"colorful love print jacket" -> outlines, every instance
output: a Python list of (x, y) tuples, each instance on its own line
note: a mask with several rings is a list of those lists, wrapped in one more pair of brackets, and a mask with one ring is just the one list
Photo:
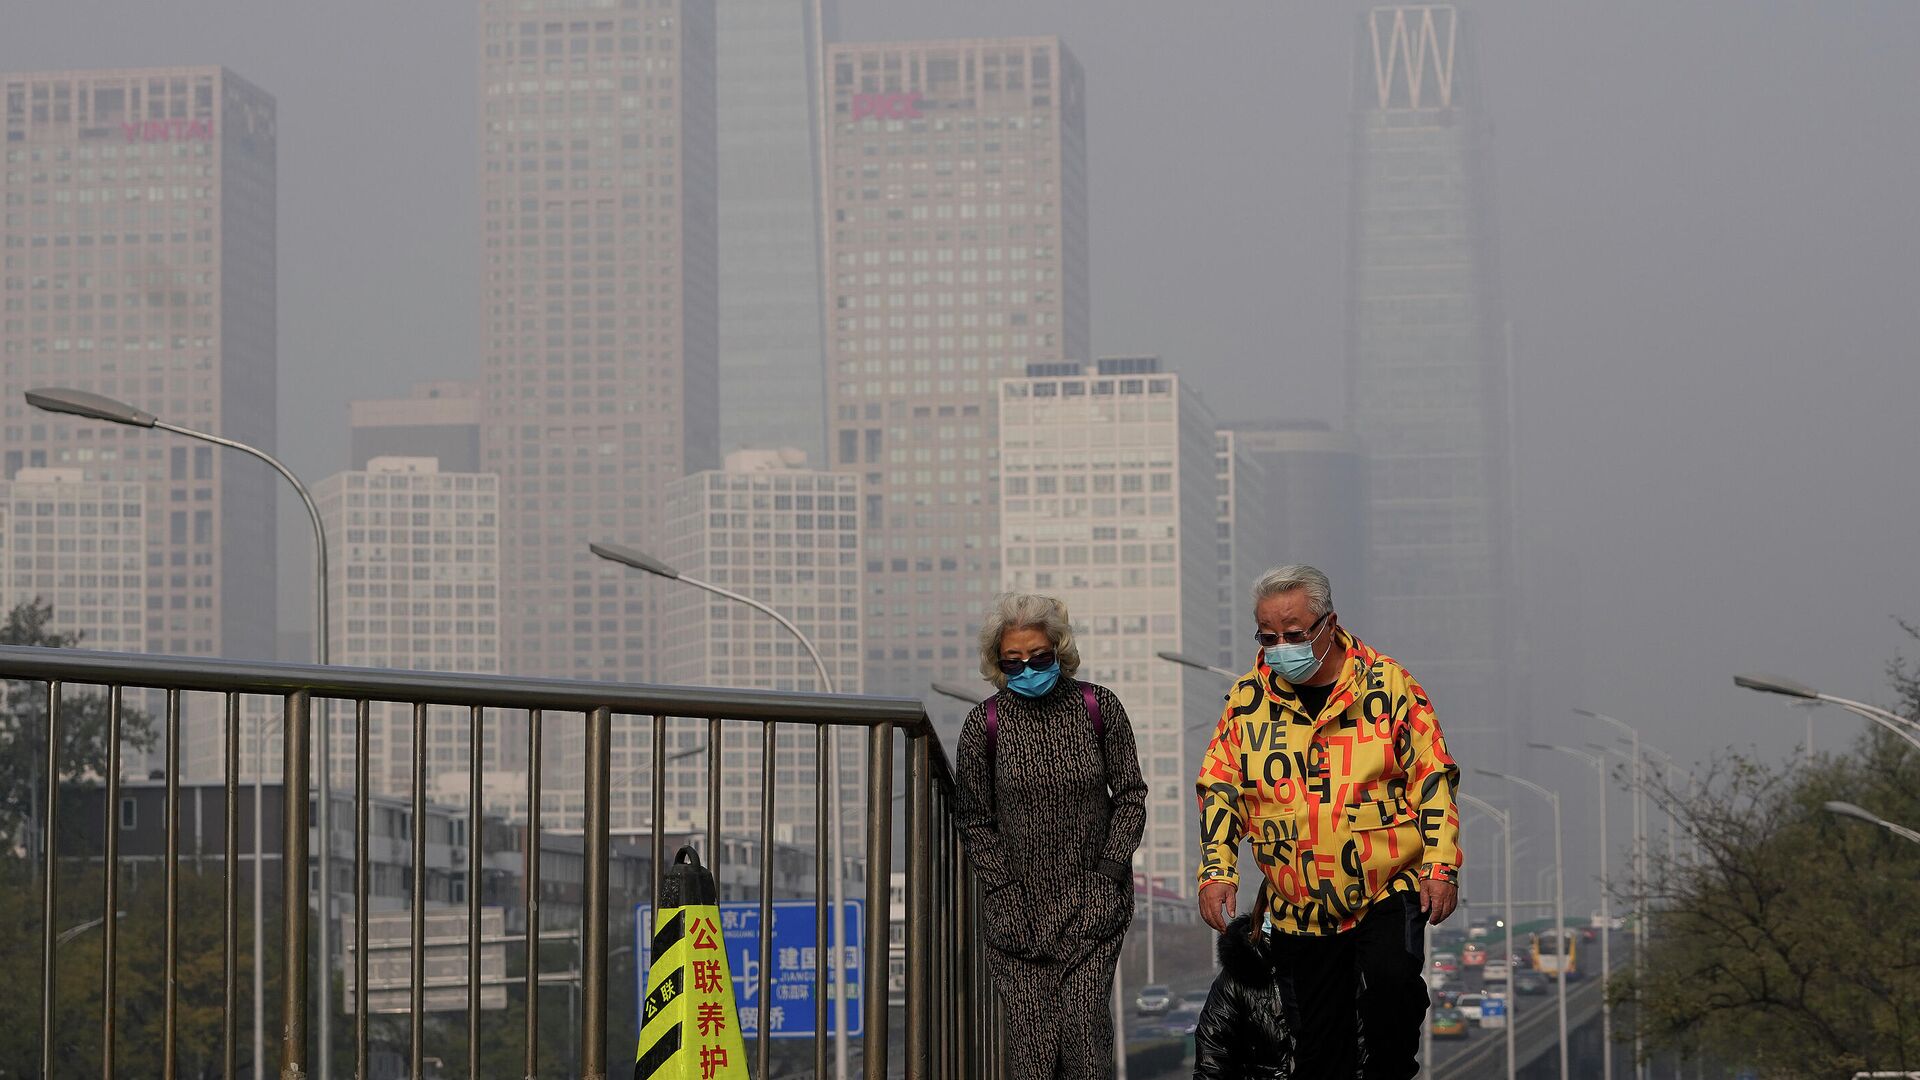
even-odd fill
[(1456, 802), (1459, 768), (1449, 755), (1431, 704), (1417, 681), (1398, 663), (1342, 630), (1346, 666), (1319, 716), (1308, 716), (1292, 686), (1261, 661), (1233, 687), (1197, 779), (1201, 839), (1200, 885), (1219, 880), (1238, 885), (1238, 842), (1248, 840), (1270, 896), (1270, 919), (1279, 932), (1327, 936), (1353, 928), (1374, 902), (1396, 892), (1415, 891), (1424, 877), (1457, 883), (1461, 856)]

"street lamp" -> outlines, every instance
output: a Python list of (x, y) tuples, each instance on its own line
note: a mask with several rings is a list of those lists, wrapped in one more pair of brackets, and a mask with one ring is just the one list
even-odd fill
[[(45, 411), (138, 428), (156, 429), (239, 451), (266, 463), (290, 483), (303, 502), (314, 532), (316, 581), (314, 654), (319, 665), (328, 665), (328, 563), (324, 524), (308, 489), (290, 469), (271, 454), (250, 445), (218, 435), (166, 422), (139, 408), (96, 393), (69, 388), (43, 387), (24, 392), (29, 405)], [(331, 937), (330, 722), (323, 702), (319, 702), (317, 785), (320, 792), (317, 811), (319, 877), (317, 897), (321, 915), (317, 932), (322, 987), (331, 987)], [(254, 1058), (257, 1070), (265, 1069), (262, 966), (258, 958), (263, 956), (262, 896), (260, 877), (262, 797), (258, 770), (254, 785), (255, 904), (254, 909)], [(331, 1077), (331, 1008), (324, 1000), (328, 991), (323, 990), (323, 1003), (318, 1012), (318, 1077)]]
[(1806, 700), (1834, 704), (1876, 723), (1898, 735), (1916, 748), (1920, 750), (1920, 722), (1862, 702), (1821, 692), (1789, 679), (1759, 674), (1747, 674), (1734, 676), (1736, 686), (1764, 693), (1771, 693)]
[(978, 705), (990, 695), (972, 687), (950, 682), (936, 681), (931, 683), (930, 687), (935, 693), (964, 702), (970, 705)]
[(1498, 823), (1503, 834), (1505, 887), (1503, 905), (1503, 922), (1505, 933), (1503, 960), (1507, 968), (1508, 1003), (1505, 1030), (1508, 1080), (1515, 1080), (1517, 1069), (1515, 1043), (1518, 1020), (1517, 1009), (1518, 994), (1514, 989), (1515, 974), (1512, 968), (1513, 947), (1512, 870), (1514, 849), (1510, 815), (1468, 793), (1458, 792), (1460, 800), (1480, 810)]
[(1156, 652), (1158, 658), (1186, 667), (1207, 672), (1233, 680), (1237, 680), (1244, 674), (1210, 664), (1182, 653), (1167, 651)]
[[(844, 1080), (849, 1069), (844, 948), (845, 889), (839, 803), (841, 795), (837, 738), (833, 727), (823, 724), (818, 730), (817, 756), (827, 761), (827, 783), (818, 796), (817, 815), (823, 817), (830, 845), (826, 865), (819, 868), (820, 875), (829, 879), (833, 913), (830, 920), (817, 902), (816, 919), (831, 927), (832, 939), (828, 959), (832, 974), (836, 1075)], [(622, 544), (590, 543), (590, 551), (597, 557), (672, 581), (676, 581), (742, 604), (771, 617), (797, 639), (813, 661), (824, 693), (835, 693), (833, 681), (815, 645), (793, 622), (771, 607), (750, 597), (684, 574), (658, 558)]]
[[(1574, 713), (1608, 724), (1630, 737), (1632, 748), (1631, 766), (1632, 770), (1635, 877), (1634, 897), (1635, 917), (1633, 948), (1634, 971), (1637, 985), (1642, 976), (1645, 942), (1645, 904), (1644, 883), (1647, 877), (1646, 852), (1645, 803), (1641, 769), (1642, 765), (1640, 734), (1637, 728), (1616, 718), (1583, 708), (1574, 708)], [(1642, 1036), (1637, 1013), (1634, 1034), (1635, 1075), (1641, 1080), (1647, 1080), (1648, 1066), (1642, 1052)]]
[(1566, 998), (1566, 978), (1567, 956), (1564, 905), (1563, 861), (1560, 799), (1558, 794), (1534, 782), (1512, 774), (1491, 770), (1475, 769), (1476, 774), (1505, 780), (1523, 787), (1548, 800), (1552, 807), (1554, 827), (1554, 929), (1555, 939), (1560, 1080), (1568, 1080), (1569, 1073)]
[[(1581, 749), (1562, 745), (1528, 742), (1530, 748), (1563, 753), (1579, 758), (1595, 768), (1598, 785), (1599, 811), (1597, 815), (1599, 830), (1599, 857), (1601, 940), (1603, 981), (1612, 977), (1610, 941), (1613, 928), (1610, 909), (1610, 883), (1608, 879), (1607, 802), (1606, 762), (1604, 757)], [(1602, 1077), (1614, 1077), (1612, 1065), (1612, 1042), (1611, 999), (1609, 995), (1602, 998)]]
[(1920, 832), (1884, 819), (1854, 804), (1842, 801), (1828, 801), (1823, 804), (1825, 810), (1836, 815), (1854, 818), (1879, 826), (1895, 835), (1920, 844)]
[[(56, 945), (64, 945), (86, 932), (105, 924), (105, 917), (101, 916), (86, 921), (69, 928), (58, 935), (56, 939)], [(128, 914), (125, 910), (115, 912), (114, 916), (116, 920), (123, 918)]]

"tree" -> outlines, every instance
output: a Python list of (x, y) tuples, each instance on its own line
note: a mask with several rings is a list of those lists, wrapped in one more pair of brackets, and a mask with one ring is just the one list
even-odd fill
[[(1648, 794), (1677, 820), (1692, 849), (1672, 858), (1651, 852), (1647, 883), (1653, 937), (1644, 974), (1616, 980), (1611, 992), (1618, 1002), (1637, 1001), (1648, 1053), (1700, 1054), (1766, 1076), (1847, 1076), (1857, 1071), (1920, 1069), (1920, 906), (1913, 903), (1920, 876), (1920, 845), (1822, 809), (1829, 799), (1856, 803), (1891, 821), (1920, 825), (1920, 755), (1907, 743), (1873, 727), (1846, 754), (1825, 756), (1812, 763), (1770, 766), (1736, 754), (1718, 760), (1697, 790), (1648, 779)], [(1889, 672), (1909, 714), (1920, 704), (1920, 673), (1896, 660)]]
[[(48, 695), (45, 683), (8, 682), (0, 706), (0, 837), (19, 841), (23, 824), (39, 819), (39, 801), (44, 799), (48, 719)], [(100, 692), (64, 692), (60, 716), (60, 780), (67, 781), (104, 775), (108, 768), (109, 702)], [(55, 614), (51, 605), (37, 598), (15, 605), (0, 628), (0, 644), (50, 648), (77, 648), (83, 635), (58, 632), (51, 627)], [(122, 706), (121, 743), (130, 750), (145, 751), (156, 743), (151, 719), (141, 710)]]

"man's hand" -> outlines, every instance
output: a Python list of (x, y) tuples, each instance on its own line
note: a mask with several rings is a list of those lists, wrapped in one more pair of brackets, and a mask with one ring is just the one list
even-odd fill
[(1428, 878), (1420, 881), (1420, 910), (1425, 913), (1430, 924), (1437, 925), (1446, 920), (1455, 910), (1458, 890), (1455, 884), (1438, 879)]
[(1216, 880), (1202, 886), (1199, 893), (1199, 906), (1202, 919), (1218, 933), (1225, 933), (1228, 924), (1237, 914), (1237, 885), (1231, 882)]

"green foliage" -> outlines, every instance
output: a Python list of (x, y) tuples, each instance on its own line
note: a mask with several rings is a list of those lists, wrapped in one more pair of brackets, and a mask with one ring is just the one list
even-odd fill
[[(1770, 766), (1739, 755), (1719, 760), (1699, 790), (1650, 782), (1648, 795), (1676, 816), (1691, 844), (1672, 860), (1655, 851), (1648, 873), (1652, 935), (1644, 980), (1619, 979), (1611, 990), (1618, 1001), (1637, 1000), (1649, 1052), (1697, 1054), (1769, 1077), (1847, 1077), (1857, 1071), (1920, 1069), (1920, 853), (1920, 846), (1867, 823), (1835, 816), (1822, 808), (1829, 799), (1853, 802), (1892, 822), (1920, 825), (1920, 755), (1908, 744), (1874, 727), (1848, 753), (1805, 764)], [(1907, 716), (1920, 706), (1920, 674), (1896, 662), (1890, 672)]]
[[(121, 870), (116, 968), (116, 1074), (157, 1076), (161, 1070), (165, 1024), (165, 892), (163, 875), (149, 865), (137, 875), (128, 867)], [(219, 865), (210, 863), (202, 874), (190, 861), (183, 866), (178, 883), (176, 1060), (182, 1077), (217, 1076), (223, 1048), (224, 882)], [(102, 982), (103, 969), (102, 884), (98, 866), (79, 871), (62, 869), (59, 927), (72, 936), (56, 950), (55, 1058), (58, 1076), (100, 1075), (103, 1037)], [(15, 1022), (0, 1026), (0, 1076), (36, 1076), (40, 1053), (39, 1006), (41, 929), (39, 884), (16, 862), (0, 872), (0, 978), (7, 979)], [(250, 896), (240, 891), (237, 1001), (239, 1060), (250, 1061), (251, 972)]]
[[(19, 840), (24, 823), (38, 819), (37, 801), (45, 798), (45, 764), (48, 723), (48, 694), (46, 684), (9, 682), (0, 701), (0, 838)], [(105, 775), (109, 761), (109, 699), (97, 692), (67, 690), (63, 693), (59, 750), (60, 778), (65, 781)], [(54, 614), (51, 606), (37, 598), (14, 606), (0, 630), (0, 645), (71, 649), (80, 645), (80, 635), (58, 633), (50, 627)], [(140, 710), (123, 706), (121, 721), (121, 746), (132, 751), (143, 751), (155, 745), (152, 721)]]

